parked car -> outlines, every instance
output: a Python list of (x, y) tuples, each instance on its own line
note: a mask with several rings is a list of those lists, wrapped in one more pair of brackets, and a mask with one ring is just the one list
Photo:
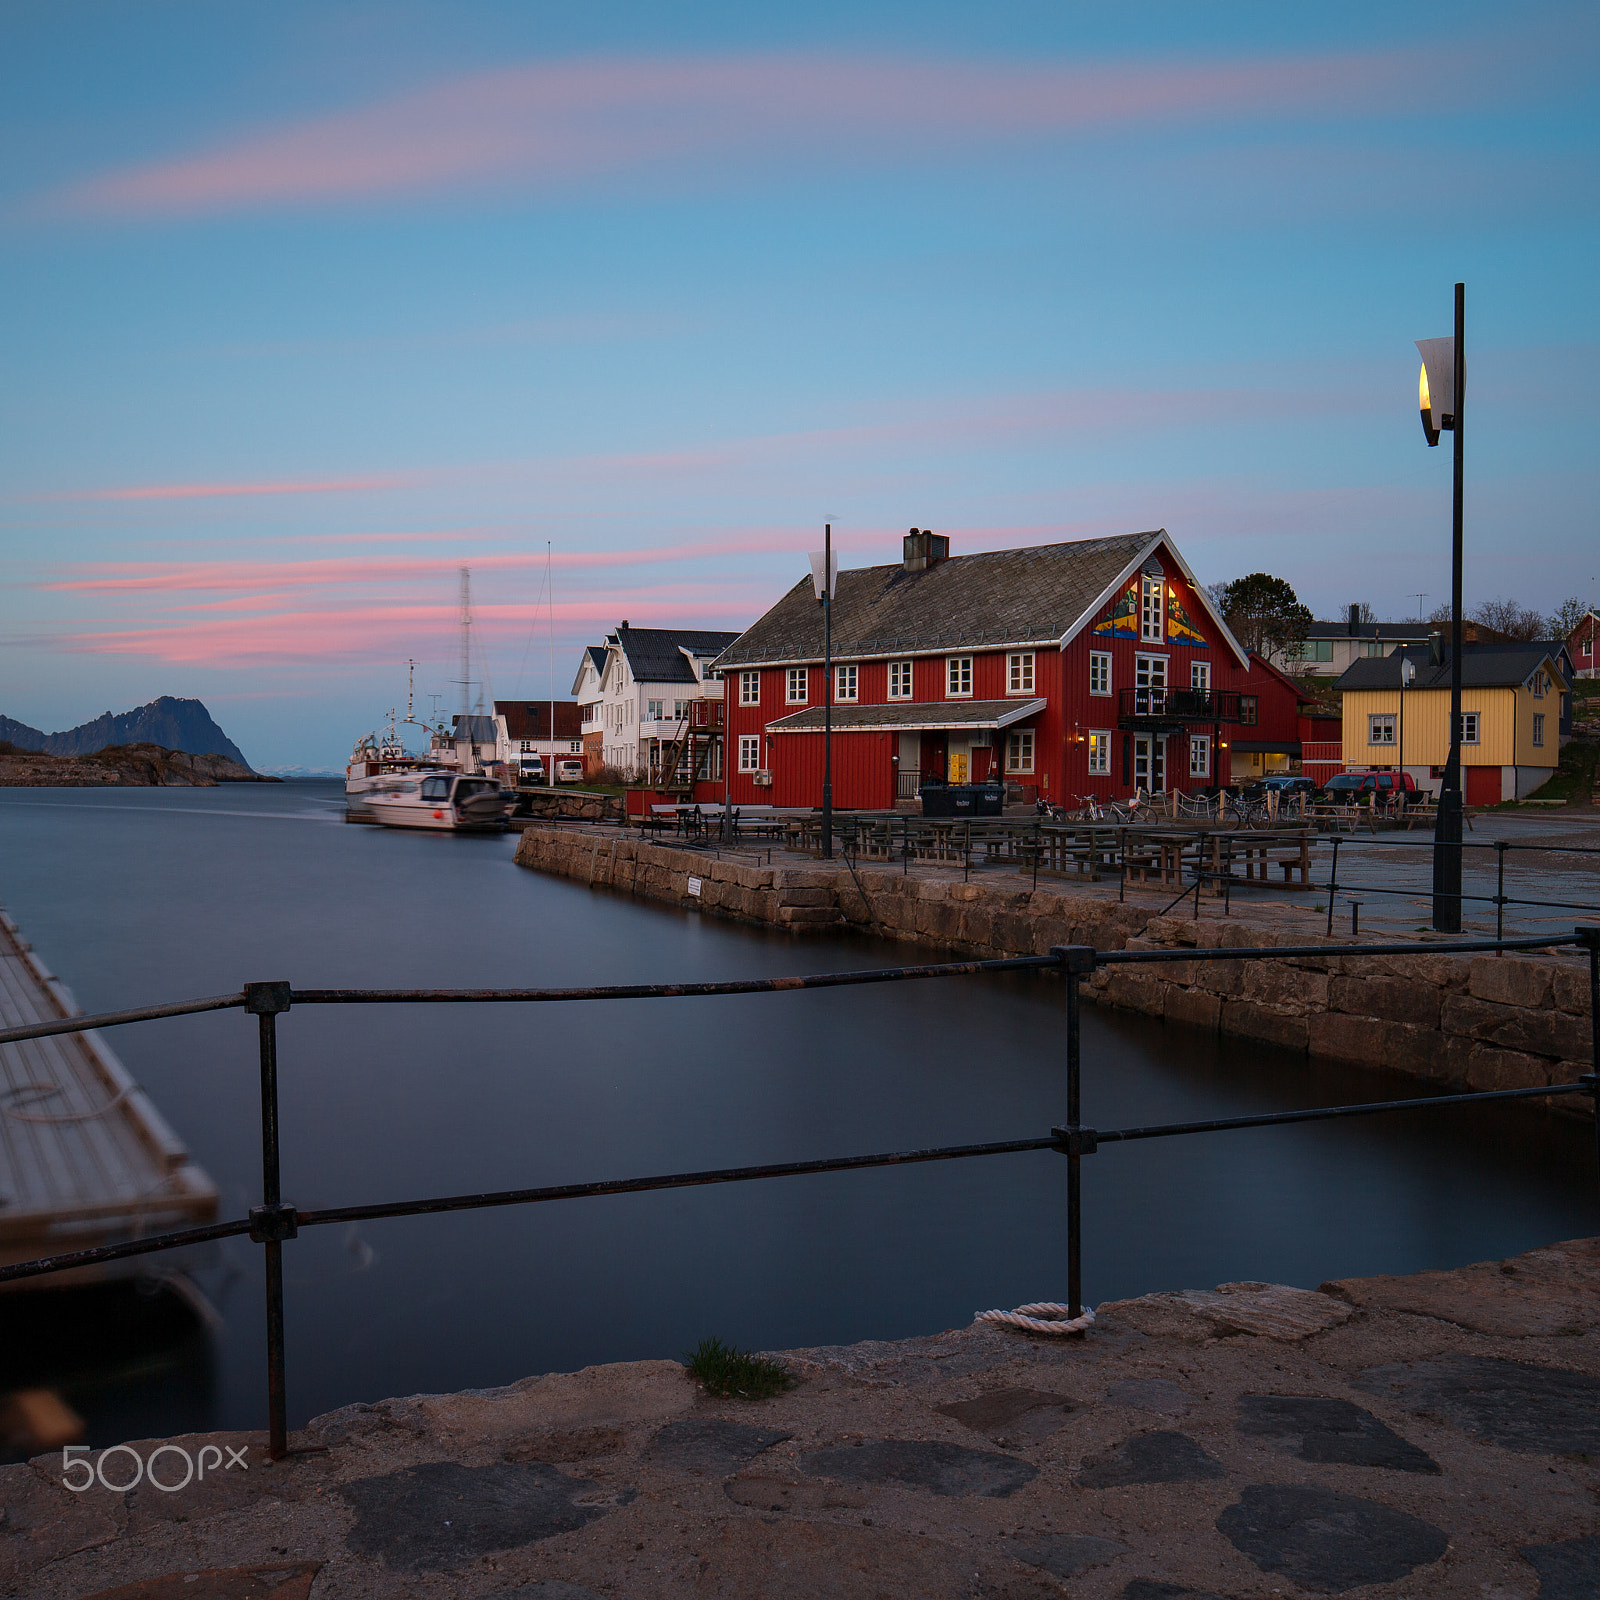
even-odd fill
[(1274, 774), (1255, 781), (1243, 790), (1243, 797), (1247, 799), (1263, 798), (1270, 792), (1276, 791), (1280, 796), (1315, 793), (1317, 785), (1310, 779), (1300, 775)]
[(556, 773), (557, 781), (561, 783), (581, 782), (584, 776), (584, 766), (582, 761), (577, 759), (563, 759), (556, 764)]
[(1320, 792), (1321, 798), (1330, 802), (1344, 804), (1361, 803), (1376, 796), (1388, 800), (1403, 790), (1410, 796), (1418, 790), (1415, 780), (1410, 773), (1348, 771), (1331, 776)]

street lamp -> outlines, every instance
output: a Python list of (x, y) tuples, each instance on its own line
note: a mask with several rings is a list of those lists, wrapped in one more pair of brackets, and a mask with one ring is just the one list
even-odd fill
[(810, 553), (814, 589), (823, 611), (824, 625), (825, 710), (824, 731), (824, 774), (822, 794), (822, 859), (832, 859), (831, 715), (833, 696), (831, 653), (831, 602), (837, 586), (837, 561), (831, 548), (831, 523), (826, 523), (824, 551)]
[(1450, 736), (1448, 757), (1438, 803), (1433, 868), (1433, 927), (1438, 932), (1457, 933), (1461, 931), (1462, 887), (1462, 801), (1460, 763), (1462, 656), (1462, 547), (1464, 359), (1464, 283), (1455, 284), (1454, 337), (1415, 341), (1422, 359), (1419, 394), (1422, 423), (1429, 446), (1438, 445), (1440, 431), (1453, 431), (1453, 483)]

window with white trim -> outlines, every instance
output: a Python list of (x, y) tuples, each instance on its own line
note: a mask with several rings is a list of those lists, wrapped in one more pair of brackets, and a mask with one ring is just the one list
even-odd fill
[(1533, 675), (1532, 684), (1532, 693), (1534, 698), (1543, 698), (1545, 690), (1545, 675), (1541, 669)]
[(687, 716), (688, 702), (685, 700), (674, 700), (674, 719), (681, 721)]
[(911, 699), (913, 694), (912, 661), (893, 661), (888, 664), (888, 695), (890, 699)]
[(1112, 734), (1107, 732), (1089, 732), (1088, 737), (1088, 771), (1092, 774), (1110, 774), (1110, 768)]
[(647, 701), (646, 714), (646, 720), (661, 720), (664, 715), (663, 701), (659, 699), (652, 699)]
[(1034, 769), (1034, 734), (1032, 730), (1014, 730), (1007, 735), (1006, 770), (1011, 773), (1032, 773)]
[(805, 704), (808, 700), (808, 669), (804, 667), (793, 667), (787, 670), (787, 704)]
[(569, 747), (572, 754), (581, 754), (583, 750), (583, 744), (581, 740), (570, 741)]
[(956, 698), (972, 697), (972, 656), (947, 658), (947, 697)]
[(1147, 642), (1159, 642), (1163, 641), (1164, 607), (1164, 578), (1146, 576), (1141, 579), (1141, 640)]
[(835, 701), (856, 701), (858, 697), (858, 667), (854, 664), (835, 666)]
[(1207, 661), (1193, 661), (1191, 665), (1191, 678), (1190, 687), (1195, 690), (1209, 692), (1211, 685), (1211, 663)]
[(1210, 776), (1211, 764), (1211, 737), (1207, 735), (1191, 735), (1189, 742), (1189, 773), (1191, 777), (1205, 778)]
[(1465, 745), (1477, 745), (1479, 741), (1479, 712), (1462, 712), (1461, 717), (1461, 743)]
[(760, 769), (760, 735), (741, 735), (739, 741), (739, 772), (752, 772)]
[(760, 705), (760, 672), (755, 670), (748, 670), (740, 672), (740, 705)]
[(1545, 717), (1543, 713), (1533, 713), (1532, 718), (1532, 744), (1537, 747), (1542, 747), (1544, 743), (1544, 727)]
[(1092, 651), (1089, 654), (1089, 691), (1091, 695), (1109, 696), (1112, 692), (1112, 657), (1110, 652)]
[(1392, 714), (1370, 714), (1368, 745), (1394, 745), (1396, 741), (1396, 717)]
[(1008, 654), (1008, 694), (1032, 694), (1034, 690), (1035, 666), (1035, 657), (1033, 652), (1016, 652)]

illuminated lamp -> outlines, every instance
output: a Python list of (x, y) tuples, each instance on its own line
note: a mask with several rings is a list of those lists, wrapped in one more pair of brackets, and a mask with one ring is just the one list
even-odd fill
[(1453, 431), (1456, 424), (1455, 367), (1455, 341), (1453, 337), (1414, 341), (1422, 357), (1419, 379), (1419, 404), (1423, 429), (1429, 446), (1437, 446), (1441, 431)]

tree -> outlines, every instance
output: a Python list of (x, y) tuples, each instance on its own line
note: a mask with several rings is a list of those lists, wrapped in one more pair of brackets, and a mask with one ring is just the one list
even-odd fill
[(1275, 653), (1293, 656), (1304, 640), (1314, 620), (1310, 611), (1300, 603), (1292, 587), (1285, 581), (1264, 573), (1254, 573), (1228, 583), (1223, 589), (1220, 608), (1230, 629), (1245, 647), (1269, 658)]
[(1589, 613), (1590, 607), (1574, 595), (1565, 600), (1548, 620), (1548, 636), (1553, 639), (1565, 639), (1570, 636), (1573, 630)]
[(1470, 613), (1473, 620), (1513, 641), (1528, 641), (1546, 637), (1546, 618), (1538, 611), (1521, 607), (1514, 599), (1496, 599), (1483, 602)]

